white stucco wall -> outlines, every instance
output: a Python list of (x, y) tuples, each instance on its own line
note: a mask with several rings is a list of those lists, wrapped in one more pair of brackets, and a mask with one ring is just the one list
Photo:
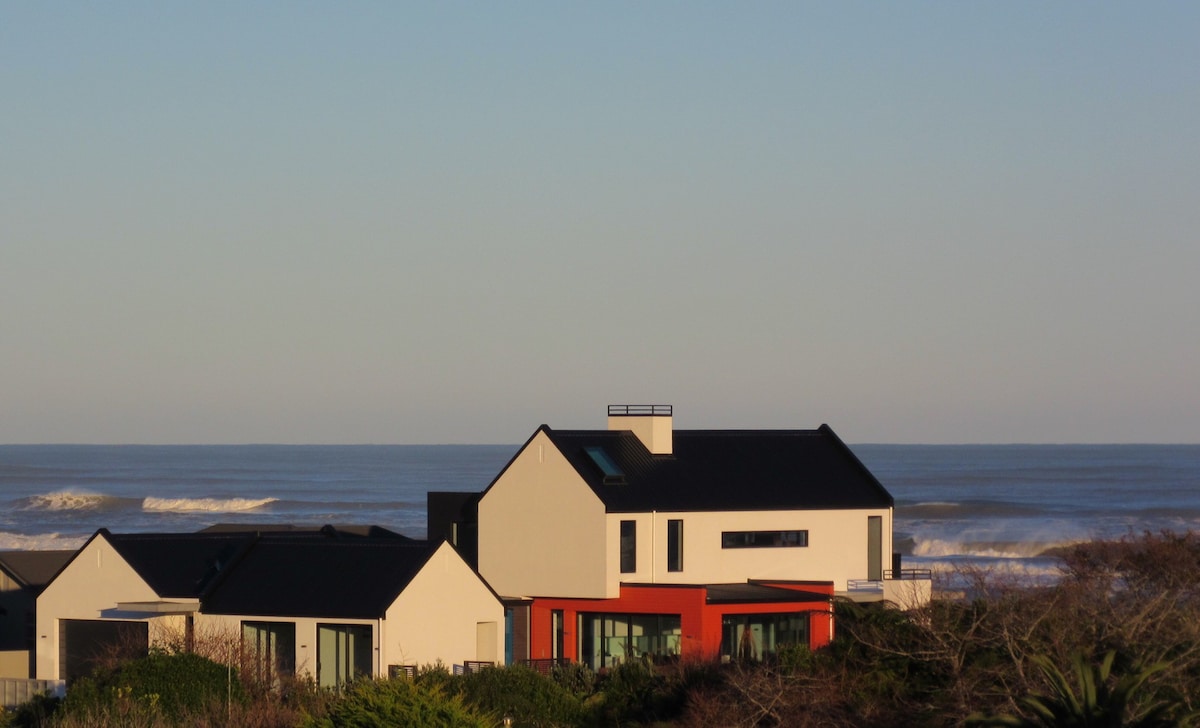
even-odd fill
[(106, 619), (150, 622), (151, 645), (166, 635), (178, 634), (181, 617), (163, 617), (139, 613), (124, 613), (117, 611), (117, 602), (156, 601), (158, 596), (101, 535), (93, 539), (44, 590), (37, 600), (36, 675), (37, 679), (59, 679), (59, 621), (67, 619), (95, 620)]
[[(414, 578), (388, 611), (381, 647), (384, 665), (394, 664), (423, 665), (440, 661), (447, 666), (469, 660), (483, 660), (502, 663), (504, 654), (504, 606), (475, 573), (448, 544), (443, 544)], [(487, 636), (488, 645), (479, 645), (477, 639), (481, 634)], [(494, 626), (481, 628), (489, 623)]]
[[(488, 660), (502, 663), (504, 652), (504, 606), (449, 544), (442, 544), (387, 611), (384, 619), (299, 618), (266, 617), (251, 615), (201, 615), (196, 629), (206, 633), (239, 636), (244, 621), (288, 623), (295, 625), (296, 641), (295, 650), (297, 674), (315, 676), (317, 668), (317, 625), (322, 624), (369, 625), (372, 629), (374, 654), (373, 669), (377, 677), (386, 677), (388, 665), (426, 665), (440, 662), (448, 668), (468, 660)], [(492, 623), (495, 628), (482, 630), (493, 637), (481, 654), (477, 640), (479, 625)]]
[(504, 596), (551, 596), (593, 598), (617, 597), (620, 592), (607, 576), (606, 554), (603, 545), (608, 537), (604, 506), (543, 432), (538, 432), (481, 499), (479, 506), (479, 570), (495, 591)]
[[(773, 579), (833, 581), (835, 590), (845, 590), (847, 579), (866, 579), (868, 572), (868, 516), (882, 516), (881, 563), (884, 569), (890, 568), (892, 536), (892, 515), (890, 509), (864, 510), (849, 510), (693, 512), (677, 513), (608, 514), (606, 531), (607, 577), (610, 583), (735, 583), (753, 579)], [(808, 530), (808, 547), (721, 549), (722, 531), (767, 531)], [(620, 574), (620, 524), (621, 520), (635, 520), (637, 524), (637, 572)], [(683, 571), (667, 572), (667, 521), (683, 519)]]

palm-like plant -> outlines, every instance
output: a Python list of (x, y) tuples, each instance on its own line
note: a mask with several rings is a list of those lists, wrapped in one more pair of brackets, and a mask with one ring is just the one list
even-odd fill
[(1152, 675), (1166, 669), (1167, 663), (1158, 663), (1123, 676), (1114, 682), (1110, 678), (1116, 652), (1109, 651), (1098, 666), (1090, 665), (1081, 654), (1075, 657), (1073, 668), (1078, 686), (1078, 695), (1064, 674), (1047, 658), (1041, 656), (1030, 658), (1050, 683), (1051, 690), (1049, 695), (1030, 695), (1020, 701), (1029, 712), (1031, 717), (1003, 716), (971, 716), (968, 725), (984, 727), (1033, 728), (1184, 728), (1193, 724), (1196, 714), (1174, 716), (1176, 706), (1164, 701), (1154, 704), (1143, 716), (1127, 721), (1126, 716), (1131, 698)]

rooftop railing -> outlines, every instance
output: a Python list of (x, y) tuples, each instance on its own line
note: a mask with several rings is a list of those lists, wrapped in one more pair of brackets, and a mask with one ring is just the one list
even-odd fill
[(648, 405), (610, 405), (608, 407), (608, 416), (672, 416), (673, 406), (671, 405), (652, 404)]

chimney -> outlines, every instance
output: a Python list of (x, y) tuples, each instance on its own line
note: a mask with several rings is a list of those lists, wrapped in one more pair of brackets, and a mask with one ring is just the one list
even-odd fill
[(632, 431), (653, 455), (671, 455), (673, 451), (672, 405), (608, 405), (608, 431)]

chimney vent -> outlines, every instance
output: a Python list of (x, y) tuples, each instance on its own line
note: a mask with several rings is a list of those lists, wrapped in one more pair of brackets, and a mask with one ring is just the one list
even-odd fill
[(673, 407), (669, 405), (608, 405), (608, 430), (613, 431), (632, 431), (653, 455), (671, 455), (673, 451), (673, 429), (672, 425)]

